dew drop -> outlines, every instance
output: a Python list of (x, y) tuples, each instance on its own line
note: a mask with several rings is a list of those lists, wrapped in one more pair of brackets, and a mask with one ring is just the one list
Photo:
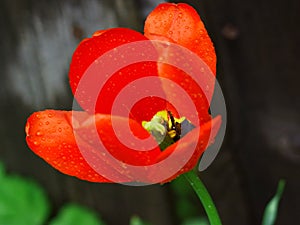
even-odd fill
[(58, 128), (58, 132), (62, 132), (62, 128)]
[(35, 141), (32, 143), (36, 146), (40, 145), (39, 144), (39, 142)]
[(46, 121), (45, 124), (48, 125), (49, 125), (49, 121)]
[(37, 131), (36, 134), (36, 136), (43, 136), (43, 133), (41, 131)]
[(48, 113), (48, 117), (51, 118), (53, 117), (53, 114), (52, 113)]

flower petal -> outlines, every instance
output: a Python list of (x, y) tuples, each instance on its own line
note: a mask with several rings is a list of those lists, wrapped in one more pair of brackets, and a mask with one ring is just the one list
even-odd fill
[[(174, 161), (172, 161), (172, 165), (178, 165), (187, 159), (187, 163), (173, 176), (161, 183), (165, 183), (174, 179), (181, 174), (193, 169), (197, 164), (199, 159), (202, 154), (207, 148), (207, 147), (213, 143), (221, 125), (221, 116), (218, 116), (201, 126), (201, 128), (196, 128), (190, 132), (176, 143), (170, 146), (160, 154), (157, 160), (158, 162), (164, 160), (172, 154), (174, 154)], [(191, 149), (196, 143), (196, 147), (190, 159), (188, 158), (187, 151)], [(171, 168), (163, 168), (166, 169), (173, 169)], [(199, 131), (199, 137), (197, 135)], [(160, 170), (160, 174), (161, 172), (164, 170)]]
[(39, 156), (56, 169), (65, 174), (78, 177), (78, 178), (95, 182), (108, 182), (110, 181), (100, 175), (92, 169), (82, 156), (77, 146), (71, 125), (66, 119), (69, 115), (69, 113), (64, 111), (47, 110), (40, 112), (35, 112), (28, 118), (26, 126), (26, 140), (28, 145), (33, 152)]
[(213, 44), (204, 26), (204, 25), (195, 9), (187, 4), (181, 3), (177, 4), (171, 3), (162, 3), (155, 8), (148, 16), (145, 22), (145, 26), (144, 30), (145, 36), (152, 40), (162, 40), (169, 41), (173, 43), (176, 43), (189, 49), (195, 53), (201, 58), (203, 59), (213, 72), (215, 75), (216, 71), (216, 56)]
[[(142, 125), (133, 120), (122, 117), (103, 114), (97, 114), (93, 116), (89, 116), (84, 122), (79, 123), (78, 127), (74, 127), (74, 132), (76, 132), (76, 136), (80, 137), (91, 146), (99, 151), (101, 148), (105, 148), (105, 151), (100, 151), (110, 154), (116, 159), (124, 163), (136, 166), (143, 166), (153, 164), (160, 153), (160, 149), (154, 139), (142, 126)], [(73, 120), (76, 119), (78, 112), (73, 112)], [(148, 139), (147, 143), (142, 141)]]
[[(149, 114), (150, 119), (157, 111), (164, 109), (166, 103), (155, 104), (155, 100), (146, 95), (148, 104), (152, 104), (153, 108), (139, 107), (138, 111), (135, 110), (131, 111), (131, 106), (124, 103), (126, 99), (130, 99), (135, 97), (137, 92), (142, 90), (144, 92), (152, 86), (156, 87), (156, 94), (164, 96), (159, 79), (150, 83), (146, 80), (142, 89), (136, 90), (137, 88), (131, 83), (138, 79), (151, 76), (158, 77), (157, 66), (156, 61), (150, 61), (158, 57), (157, 53), (151, 42), (143, 35), (135, 31), (125, 28), (114, 28), (103, 31), (96, 32), (93, 37), (83, 40), (73, 54), (69, 75), (71, 88), (75, 97), (84, 110), (90, 113), (95, 113), (110, 114), (124, 116), (130, 112), (137, 121), (141, 121), (148, 118), (141, 118), (141, 115)], [(122, 109), (112, 112), (113, 105), (116, 99), (126, 86), (129, 91), (122, 102)], [(91, 74), (92, 68), (96, 68), (97, 73)], [(116, 72), (113, 68), (117, 68)]]
[[(159, 76), (168, 79), (163, 81), (163, 87), (169, 101), (179, 106), (181, 102), (181, 111), (185, 113), (180, 116), (186, 116), (193, 124), (198, 124), (197, 120), (203, 123), (209, 121), (210, 117), (208, 113), (209, 106), (213, 93), (215, 80), (216, 66), (216, 56), (213, 45), (208, 35), (203, 23), (195, 10), (191, 6), (184, 4), (163, 3), (151, 12), (147, 18), (145, 24), (145, 36), (152, 40), (159, 40), (166, 41), (180, 45), (184, 48), (180, 48), (172, 44), (168, 47), (159, 47), (160, 55), (166, 55), (167, 61), (173, 64), (160, 63), (158, 68), (159, 72)], [(186, 105), (180, 93), (180, 89), (184, 90), (188, 93), (194, 104), (198, 113), (198, 117), (188, 105)], [(199, 64), (199, 57), (204, 61), (204, 65)], [(173, 85), (170, 80), (179, 85), (179, 88)], [(185, 49), (186, 48), (196, 54), (195, 56)]]
[[(42, 158), (48, 163), (59, 171), (68, 175), (92, 182), (130, 182), (134, 181), (134, 174), (130, 174), (129, 170), (124, 167), (124, 163), (136, 165), (147, 165), (153, 163), (155, 159), (160, 152), (158, 146), (149, 151), (135, 151), (125, 146), (119, 141), (114, 132), (118, 133), (125, 130), (129, 120), (115, 116), (113, 121), (111, 115), (90, 115), (84, 112), (61, 111), (55, 110), (46, 110), (39, 112), (33, 113), (28, 119), (26, 126), (26, 140), (28, 145), (32, 151)], [(134, 121), (130, 120), (131, 128), (134, 129), (134, 133), (138, 138), (144, 139), (150, 136), (144, 129)], [(120, 161), (114, 164), (109, 160), (108, 153)], [(100, 137), (104, 145), (101, 148), (97, 143)], [(112, 125), (112, 120), (117, 127), (115, 131)], [(93, 121), (97, 130), (93, 130)], [(157, 145), (153, 139), (153, 146)], [(99, 175), (99, 170), (103, 173)], [(124, 138), (129, 138), (129, 135)]]

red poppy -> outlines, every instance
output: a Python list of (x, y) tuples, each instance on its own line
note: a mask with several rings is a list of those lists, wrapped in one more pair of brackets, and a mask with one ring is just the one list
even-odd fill
[[(220, 116), (212, 119), (208, 112), (210, 99), (213, 92), (215, 79), (208, 79), (206, 83), (207, 90), (205, 91), (184, 71), (166, 63), (159, 63), (149, 60), (133, 63), (113, 73), (103, 85), (95, 103), (91, 102), (93, 94), (88, 86), (78, 91), (83, 77), (90, 66), (97, 61), (99, 57), (112, 52), (120, 46), (141, 41), (156, 40), (167, 41), (188, 49), (199, 56), (208, 66), (215, 75), (216, 69), (216, 57), (213, 45), (199, 16), (193, 8), (186, 4), (179, 4), (163, 3), (151, 12), (145, 23), (145, 36), (135, 31), (124, 28), (114, 28), (97, 32), (90, 38), (83, 40), (75, 51), (71, 62), (69, 76), (71, 88), (75, 97), (84, 111), (70, 111), (48, 110), (33, 113), (28, 119), (26, 126), (26, 141), (31, 150), (52, 166), (63, 173), (85, 180), (93, 182), (131, 182), (138, 181), (140, 176), (126, 169), (126, 164), (143, 168), (163, 161), (175, 152), (178, 160), (182, 161), (187, 150), (196, 145), (191, 157), (173, 174), (160, 182), (168, 181), (192, 169), (196, 164), (203, 152), (213, 140), (219, 129), (221, 122)], [(202, 125), (192, 130), (179, 140), (162, 151), (156, 143), (150, 150), (138, 149), (133, 148), (136, 143), (130, 142), (132, 148), (125, 146), (119, 138), (122, 134), (128, 140), (132, 134), (141, 140), (148, 138), (153, 145), (154, 140), (142, 125), (142, 121), (149, 121), (160, 110), (170, 110), (174, 115), (178, 114), (172, 101), (177, 102), (184, 108), (186, 103), (180, 97), (172, 95), (174, 86), (165, 84), (166, 79), (176, 82), (180, 87), (186, 91), (194, 104), (196, 110), (185, 115), (191, 122), (199, 120)], [(161, 97), (148, 96), (135, 104), (130, 110), (130, 118), (125, 118), (123, 114), (113, 113), (112, 110), (114, 101), (124, 86), (140, 78), (149, 77), (159, 77), (160, 81), (151, 83), (159, 93), (166, 96), (167, 101)], [(106, 68), (125, 60), (118, 52), (113, 55), (109, 65), (103, 64)], [(146, 53), (160, 56), (163, 52), (158, 52), (150, 43), (142, 54)], [(121, 162), (122, 166), (113, 164), (108, 158), (104, 149)], [(149, 182), (153, 182), (153, 171), (149, 175), (147, 169), (141, 169), (139, 173), (145, 173)], [(100, 76), (95, 78), (96, 83), (107, 75), (100, 72)], [(136, 90), (133, 85), (130, 93), (133, 97)], [(100, 138), (103, 145), (101, 149), (96, 140)], [(131, 54), (140, 54), (138, 50), (132, 49)], [(127, 130), (129, 122), (130, 132), (126, 133), (122, 131)], [(86, 160), (87, 156), (93, 158), (92, 162)], [(162, 171), (153, 170), (158, 173), (162, 173)], [(99, 174), (99, 169), (104, 172)]]

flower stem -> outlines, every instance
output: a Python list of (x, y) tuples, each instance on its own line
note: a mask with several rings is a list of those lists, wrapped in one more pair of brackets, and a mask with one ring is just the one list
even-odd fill
[(216, 208), (211, 197), (203, 183), (197, 175), (194, 170), (193, 170), (183, 174), (183, 175), (190, 184), (196, 193), (202, 203), (208, 217), (209, 221), (211, 225), (220, 225), (222, 224)]

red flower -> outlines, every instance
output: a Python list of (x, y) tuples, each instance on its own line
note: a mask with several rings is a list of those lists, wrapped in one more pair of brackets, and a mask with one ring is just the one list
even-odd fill
[[(158, 6), (148, 17), (145, 23), (145, 36), (132, 30), (124, 28), (115, 28), (97, 32), (90, 38), (83, 40), (73, 54), (69, 75), (71, 88), (75, 97), (85, 111), (67, 111), (49, 110), (33, 113), (28, 119), (26, 126), (26, 140), (29, 147), (49, 164), (63, 173), (93, 182), (132, 182), (136, 181), (149, 182), (164, 182), (173, 179), (177, 176), (190, 170), (195, 166), (202, 153), (213, 140), (217, 133), (221, 123), (220, 115), (212, 120), (208, 112), (211, 97), (215, 81), (214, 77), (205, 81), (206, 92), (184, 71), (162, 62), (158, 63), (151, 60), (131, 63), (117, 71), (111, 71), (114, 74), (105, 80), (106, 75), (105, 71), (100, 71), (100, 75), (94, 78), (97, 84), (104, 78), (105, 82), (94, 104), (92, 88), (79, 85), (92, 63), (103, 64), (104, 70), (122, 62), (125, 63), (129, 60), (118, 52), (112, 53), (126, 44), (145, 42), (143, 50), (131, 48), (129, 54), (161, 56), (165, 52), (156, 49), (148, 40), (160, 40), (182, 46), (197, 54), (208, 66), (215, 75), (216, 58), (213, 45), (199, 16), (193, 8), (185, 4), (177, 4), (165, 3)], [(142, 125), (142, 121), (149, 121), (159, 111), (169, 109), (174, 115), (178, 115), (175, 105), (181, 104), (181, 108), (188, 107), (181, 96), (174, 96), (174, 86), (167, 83), (171, 80), (187, 92), (195, 107), (195, 111), (187, 111), (186, 118), (196, 125), (198, 120), (201, 125), (192, 130), (178, 141), (162, 151)], [(140, 78), (147, 77), (160, 77), (152, 83), (142, 89), (146, 92), (153, 87), (159, 93), (167, 98), (149, 96), (139, 101), (130, 109), (130, 119), (126, 118), (122, 112), (112, 113), (114, 101), (124, 87)], [(163, 174), (165, 170), (171, 171), (173, 168), (158, 167), (153, 170), (148, 170), (147, 167), (163, 161), (174, 153), (175, 157), (170, 166), (176, 165), (183, 161), (183, 165), (173, 173), (162, 180), (156, 180), (156, 173)], [(119, 137), (131, 141), (132, 134), (141, 140), (148, 138), (151, 148), (147, 152), (143, 149), (133, 149), (138, 142), (130, 142), (131, 147), (124, 145)], [(96, 61), (106, 54), (111, 57), (110, 64)], [(134, 98), (138, 91), (132, 85), (128, 94)], [(177, 60), (174, 55), (171, 49), (167, 58), (171, 60)], [(114, 164), (109, 158), (107, 152), (120, 162)], [(139, 168), (138, 172), (127, 168), (127, 164)], [(190, 149), (194, 150), (188, 159), (186, 153)], [(104, 145), (99, 147), (98, 137)], [(128, 132), (128, 122), (131, 132)], [(90, 157), (93, 161), (86, 161)], [(141, 180), (141, 176), (147, 178)]]

